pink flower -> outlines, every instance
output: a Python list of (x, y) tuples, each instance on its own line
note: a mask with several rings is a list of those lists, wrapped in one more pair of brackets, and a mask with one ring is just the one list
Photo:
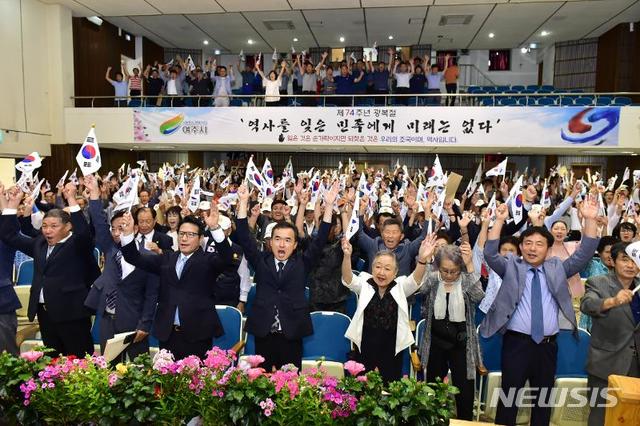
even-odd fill
[(367, 380), (367, 376), (363, 375), (364, 376), (360, 376), (356, 377), (356, 380), (359, 382), (366, 383), (368, 379)]
[(264, 410), (264, 415), (268, 417), (271, 416), (272, 413), (271, 410), (267, 409)]
[(20, 354), (20, 357), (30, 362), (34, 362), (36, 361), (44, 355), (44, 352), (38, 351), (28, 351)]
[(443, 379), (443, 383), (446, 384), (450, 383), (449, 382), (449, 377), (447, 376), (446, 375)]
[(262, 368), (251, 368), (247, 371), (247, 375), (251, 383), (253, 381), (262, 375), (264, 374), (265, 370)]
[(108, 385), (109, 387), (113, 387), (116, 383), (118, 379), (118, 377), (116, 373), (111, 373), (108, 378)]
[(260, 355), (249, 355), (244, 358), (251, 366), (253, 368), (257, 367), (265, 361), (265, 358)]
[(344, 364), (344, 369), (348, 371), (352, 376), (356, 376), (364, 371), (365, 371), (365, 369), (364, 365), (351, 360)]

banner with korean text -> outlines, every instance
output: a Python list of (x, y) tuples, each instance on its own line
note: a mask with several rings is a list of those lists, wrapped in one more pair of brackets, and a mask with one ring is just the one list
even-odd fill
[(543, 147), (564, 148), (573, 146), (592, 147), (618, 147), (620, 114), (620, 107), (344, 107), (239, 107), (203, 108), (143, 108), (134, 110), (134, 141), (142, 143), (237, 143), (299, 145), (332, 145), (441, 146), (466, 146)]

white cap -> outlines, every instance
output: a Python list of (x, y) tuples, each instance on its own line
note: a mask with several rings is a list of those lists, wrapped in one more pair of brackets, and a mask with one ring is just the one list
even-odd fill
[(273, 228), (276, 226), (277, 222), (273, 222), (269, 224), (268, 224), (265, 229), (264, 238), (271, 238)]
[(231, 228), (231, 221), (228, 217), (224, 215), (220, 215), (218, 221), (219, 226), (224, 230), (229, 230), (227, 229)]
[(391, 207), (387, 206), (382, 206), (379, 210), (379, 214), (389, 214), (393, 215), (394, 213), (393, 209)]
[(481, 207), (486, 204), (485, 203), (484, 200), (480, 199), (476, 201), (475, 206), (477, 207)]
[(261, 208), (261, 212), (269, 211), (270, 213), (273, 200), (274, 199), (269, 198), (265, 198), (262, 203)]
[(305, 210), (313, 210), (311, 211), (315, 210), (315, 204), (311, 202), (308, 202), (306, 205)]
[(203, 210), (210, 210), (211, 204), (209, 201), (201, 201), (199, 204), (198, 209)]

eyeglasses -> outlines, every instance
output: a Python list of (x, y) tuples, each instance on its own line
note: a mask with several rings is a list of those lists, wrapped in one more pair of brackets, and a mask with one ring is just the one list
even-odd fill
[(188, 237), (189, 239), (192, 238), (199, 236), (199, 234), (194, 232), (181, 232), (183, 231), (179, 232), (178, 233), (179, 238)]
[(442, 275), (455, 276), (460, 274), (462, 270), (458, 269), (452, 270), (444, 269), (440, 268), (439, 270), (441, 274)]

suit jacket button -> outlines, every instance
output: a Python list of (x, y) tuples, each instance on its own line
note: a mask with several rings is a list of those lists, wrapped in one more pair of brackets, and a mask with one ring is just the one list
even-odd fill
[(510, 317), (510, 315), (505, 316), (507, 317), (508, 320)]

